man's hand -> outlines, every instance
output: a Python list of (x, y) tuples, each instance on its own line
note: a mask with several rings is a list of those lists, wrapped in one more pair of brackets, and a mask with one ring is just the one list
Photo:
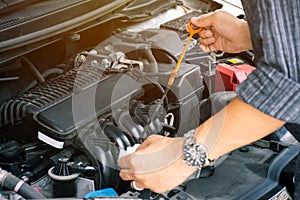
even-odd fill
[(131, 155), (120, 158), (119, 163), (121, 170), (120, 175), (122, 179), (127, 180), (136, 180), (136, 186), (140, 188), (147, 188), (157, 193), (161, 193), (169, 190), (177, 186), (186, 180), (196, 170), (183, 162), (181, 154), (183, 142), (183, 138), (171, 138), (155, 135), (148, 138), (144, 143), (142, 143), (135, 153), (131, 154)]
[(201, 44), (200, 47), (205, 51), (209, 51), (218, 50), (230, 53), (236, 53), (252, 49), (252, 45), (250, 35), (248, 24), (243, 20), (241, 20), (230, 14), (222, 10), (217, 10), (217, 11), (196, 17), (191, 18), (191, 23), (199, 27), (203, 27), (203, 30), (199, 34), (200, 37), (199, 40)]

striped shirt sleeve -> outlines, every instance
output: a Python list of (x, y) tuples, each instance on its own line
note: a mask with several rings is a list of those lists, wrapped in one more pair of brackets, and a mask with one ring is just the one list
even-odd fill
[(265, 113), (278, 119), (291, 123), (300, 124), (300, 1), (296, 0), (243, 0), (243, 4), (250, 29), (255, 57), (254, 63), (258, 69), (251, 73), (247, 80), (240, 84), (237, 88), (237, 94), (241, 99)]

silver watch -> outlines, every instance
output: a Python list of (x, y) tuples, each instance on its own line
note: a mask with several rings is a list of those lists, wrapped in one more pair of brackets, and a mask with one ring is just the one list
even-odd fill
[(195, 130), (193, 129), (184, 134), (184, 139), (182, 157), (183, 155), (183, 161), (188, 165), (195, 168), (200, 169), (208, 163), (209, 163), (207, 152), (207, 151), (204, 145), (197, 143), (196, 139), (195, 138)]

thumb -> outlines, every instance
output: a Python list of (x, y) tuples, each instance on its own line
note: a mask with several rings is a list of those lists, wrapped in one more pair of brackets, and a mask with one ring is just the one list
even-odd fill
[(212, 14), (214, 13), (207, 13), (209, 14), (205, 14), (197, 17), (192, 17), (191, 19), (191, 23), (197, 26), (198, 27), (208, 27), (213, 26), (213, 18)]

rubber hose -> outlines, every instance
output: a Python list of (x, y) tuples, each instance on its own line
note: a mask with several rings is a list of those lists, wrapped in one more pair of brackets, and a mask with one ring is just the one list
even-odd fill
[(154, 73), (158, 73), (158, 65), (155, 58), (152, 53), (151, 49), (149, 48), (147, 49), (145, 49), (141, 52), (143, 52), (143, 55), (149, 63), (149, 69), (148, 67), (147, 72)]
[(37, 82), (41, 83), (45, 82), (45, 80), (41, 73), (40, 73), (32, 63), (30, 60), (23, 56), (22, 58), (21, 56), (21, 61), (22, 65), (26, 66), (33, 76)]
[[(63, 73), (63, 70), (58, 68), (53, 68), (49, 69), (42, 73), (42, 75), (44, 79), (51, 75), (59, 74), (57, 75), (59, 75)], [(32, 82), (28, 84), (28, 85), (22, 92), (22, 93), (36, 86), (37, 85), (37, 81), (35, 80), (32, 81)]]
[(22, 180), (6, 172), (7, 174), (2, 182), (2, 185), (7, 188), (12, 190), (20, 195), (26, 199), (46, 199), (43, 195), (35, 190), (29, 185)]

